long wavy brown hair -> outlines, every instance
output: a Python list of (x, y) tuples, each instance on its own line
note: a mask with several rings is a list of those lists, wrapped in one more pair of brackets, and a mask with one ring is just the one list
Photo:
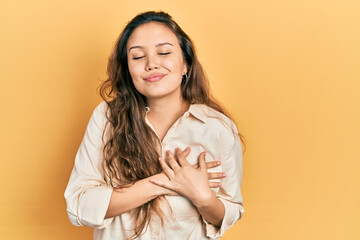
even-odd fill
[[(109, 60), (107, 69), (108, 79), (100, 85), (100, 95), (107, 104), (109, 111), (107, 117), (108, 121), (105, 128), (110, 127), (108, 139), (103, 148), (104, 158), (103, 165), (105, 177), (110, 185), (115, 188), (123, 188), (128, 187), (140, 180), (161, 172), (162, 168), (157, 160), (160, 156), (158, 148), (160, 144), (159, 140), (145, 121), (145, 109), (147, 105), (147, 99), (136, 90), (129, 72), (127, 58), (127, 42), (134, 29), (143, 24), (151, 22), (158, 22), (164, 24), (176, 35), (180, 45), (184, 59), (188, 67), (187, 77), (181, 81), (182, 98), (190, 103), (204, 104), (230, 117), (225, 110), (210, 94), (208, 80), (197, 57), (193, 43), (189, 37), (178, 25), (168, 13), (150, 11), (139, 14), (127, 24), (117, 40)], [(133, 238), (139, 237), (150, 221), (152, 213), (158, 214), (163, 223), (164, 215), (159, 204), (163, 197), (158, 197), (135, 209), (131, 213), (135, 221)], [(242, 135), (240, 134), (241, 139), (244, 143)]]

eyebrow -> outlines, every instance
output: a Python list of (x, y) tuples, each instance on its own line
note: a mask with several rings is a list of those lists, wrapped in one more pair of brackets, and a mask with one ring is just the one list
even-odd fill
[[(157, 47), (165, 45), (169, 45), (173, 46), (174, 45), (168, 42), (163, 42), (165, 43), (159, 43), (155, 45)], [(132, 50), (130, 49), (139, 48), (144, 48), (141, 46), (134, 46), (130, 47), (128, 51)]]

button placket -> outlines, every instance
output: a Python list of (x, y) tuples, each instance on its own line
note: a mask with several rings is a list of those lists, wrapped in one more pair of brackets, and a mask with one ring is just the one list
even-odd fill
[[(175, 121), (175, 122), (169, 129), (165, 135), (163, 139), (163, 141), (161, 141), (161, 153), (163, 158), (165, 155), (165, 149), (168, 144), (167, 144), (169, 136), (171, 136), (173, 132), (182, 122), (184, 119), (189, 117), (190, 115), (191, 114), (187, 111), (179, 118)], [(150, 110), (147, 106), (146, 110), (145, 119), (146, 122), (150, 127), (158, 138), (159, 139), (160, 139), (154, 128), (150, 122), (147, 118), (147, 114)]]
[(161, 144), (161, 151), (162, 157), (165, 157), (165, 153), (167, 145), (165, 141), (164, 140)]

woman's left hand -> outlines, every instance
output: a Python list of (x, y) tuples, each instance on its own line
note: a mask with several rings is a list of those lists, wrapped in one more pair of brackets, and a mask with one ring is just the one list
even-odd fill
[(169, 165), (161, 158), (159, 160), (162, 167), (165, 173), (169, 179), (168, 181), (163, 181), (152, 179), (150, 181), (155, 184), (165, 188), (169, 189), (178, 193), (179, 194), (188, 198), (193, 202), (195, 206), (200, 206), (211, 200), (213, 195), (209, 187), (207, 169), (205, 161), (205, 152), (201, 153), (198, 159), (200, 168), (196, 169), (190, 165), (186, 158), (185, 153), (178, 148), (177, 147), (175, 151), (176, 159), (170, 150), (166, 151), (166, 157), (168, 161)]

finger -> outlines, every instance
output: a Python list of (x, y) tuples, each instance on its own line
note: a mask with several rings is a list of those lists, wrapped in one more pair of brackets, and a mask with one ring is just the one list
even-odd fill
[(206, 168), (208, 169), (216, 167), (222, 164), (221, 163), (220, 161), (209, 161), (211, 162), (206, 162)]
[(221, 179), (226, 177), (226, 174), (221, 172), (217, 172), (215, 173), (208, 173), (208, 179)]
[(170, 178), (172, 178), (174, 176), (174, 172), (173, 171), (165, 162), (162, 158), (159, 158), (159, 162), (161, 166), (164, 171), (165, 174)]
[(189, 154), (190, 152), (190, 147), (186, 147), (188, 148), (184, 148), (186, 149), (182, 152), (186, 158)]
[[(207, 169), (214, 168), (222, 164), (221, 163), (220, 161), (209, 161), (211, 162), (206, 162), (206, 167)], [(197, 164), (193, 164), (192, 167), (196, 169), (200, 166)]]
[(222, 183), (221, 185), (221, 182), (209, 182), (209, 187), (212, 188), (216, 188), (221, 187)]
[(180, 156), (184, 156), (186, 158), (189, 154), (191, 149), (189, 148), (191, 147), (187, 147), (182, 151), (181, 152), (180, 148), (176, 148), (175, 151), (175, 155), (178, 156), (178, 155)]
[(150, 179), (150, 182), (156, 185), (172, 190), (174, 190), (174, 188), (170, 182), (164, 182), (160, 180), (152, 179)]
[(180, 166), (183, 166), (190, 165), (186, 159), (186, 157), (183, 153), (183, 151), (182, 151), (178, 148), (175, 149), (176, 158), (178, 159)]
[(206, 152), (202, 152), (199, 157), (198, 160), (199, 164), (199, 168), (201, 171), (205, 171), (207, 170), (206, 167), (205, 158)]
[(172, 169), (173, 170), (175, 171), (179, 169), (180, 167), (173, 154), (168, 150), (167, 152), (166, 150), (166, 156), (169, 164)]

